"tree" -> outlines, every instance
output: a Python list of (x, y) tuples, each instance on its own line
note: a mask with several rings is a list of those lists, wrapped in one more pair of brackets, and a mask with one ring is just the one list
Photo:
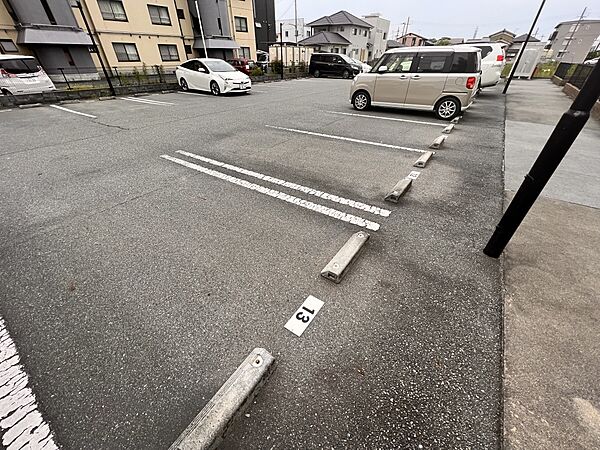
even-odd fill
[(451, 44), (451, 43), (449, 38), (442, 38), (437, 41), (436, 41), (435, 45), (440, 46), (447, 46)]

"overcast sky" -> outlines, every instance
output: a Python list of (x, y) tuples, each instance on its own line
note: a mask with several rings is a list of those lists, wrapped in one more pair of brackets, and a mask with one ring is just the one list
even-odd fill
[[(410, 31), (420, 34), (428, 38), (438, 38), (443, 36), (471, 38), (478, 26), (477, 38), (505, 28), (517, 34), (527, 33), (542, 0), (406, 0), (297, 0), (299, 18), (305, 18), (308, 22), (344, 9), (359, 17), (372, 12), (379, 12), (392, 23), (390, 34), (394, 38), (398, 28), (402, 29), (403, 24), (410, 16)], [(600, 2), (596, 0), (547, 0), (538, 24), (539, 30), (537, 37), (547, 39), (557, 23), (567, 20), (577, 20), (587, 5), (586, 18), (600, 19)], [(275, 0), (276, 19), (294, 18), (294, 0)]]

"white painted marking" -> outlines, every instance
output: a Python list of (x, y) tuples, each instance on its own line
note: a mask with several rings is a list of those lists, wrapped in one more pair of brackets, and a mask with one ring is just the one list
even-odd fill
[(0, 317), (0, 430), (2, 447), (7, 450), (30, 449), (42, 449), (53, 450), (58, 449), (50, 429), (37, 409), (35, 396), (28, 386), (28, 378), (21, 365), (15, 344), (11, 339), (5, 326), (4, 320)]
[(407, 178), (414, 180), (415, 180), (420, 176), (421, 172), (417, 171), (411, 171)]
[(179, 91), (176, 93), (181, 94), (191, 95), (198, 96), (203, 95), (205, 94), (190, 92)]
[(8, 112), (12, 111), (12, 109), (0, 109), (0, 112)]
[(274, 184), (281, 185), (287, 188), (298, 191), (340, 204), (381, 216), (386, 218), (391, 214), (390, 210), (385, 209), (348, 199), (324, 192), (308, 187), (275, 178), (259, 173), (228, 164), (192, 153), (179, 150), (177, 153), (199, 160), (203, 162), (230, 170)]
[(214, 170), (167, 155), (161, 155), (161, 158), (217, 178), (278, 199), (324, 215), (374, 231), (379, 230), (380, 224), (331, 208), (295, 197), (276, 190), (271, 189)]
[(369, 115), (365, 114), (350, 113), (330, 111), (326, 111), (327, 113), (334, 114), (359, 117), (366, 118), (382, 120), (394, 121), (410, 123), (428, 125), (440, 127), (445, 127), (447, 123), (437, 123), (431, 122), (397, 118), (393, 118), (382, 116)]
[(311, 295), (309, 295), (300, 307), (288, 321), (284, 327), (285, 328), (300, 338), (324, 304), (324, 302)]
[(345, 137), (314, 132), (289, 128), (275, 126), (265, 125), (269, 128), (292, 132), (326, 138), (356, 143), (388, 148), (408, 151), (420, 153), (424, 153), (427, 151), (408, 147), (398, 146), (390, 144), (380, 143), (368, 141)]
[(80, 112), (69, 109), (61, 106), (55, 105), (50, 105), (50, 107), (63, 111), (79, 115), (95, 119), (97, 117), (96, 116)]
[(174, 105), (174, 103), (162, 102), (151, 100), (136, 98), (127, 97), (123, 97), (120, 99), (124, 100), (136, 102), (143, 103), (156, 106), (170, 106)]

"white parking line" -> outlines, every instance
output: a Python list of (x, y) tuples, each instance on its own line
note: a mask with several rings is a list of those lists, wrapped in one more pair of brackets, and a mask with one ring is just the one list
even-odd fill
[(247, 175), (274, 184), (280, 185), (290, 189), (298, 191), (347, 206), (387, 218), (391, 213), (391, 211), (334, 195), (308, 187), (300, 185), (252, 171), (228, 164), (192, 153), (184, 151), (177, 151), (177, 153), (202, 161), (206, 163)]
[(171, 106), (175, 104), (173, 103), (156, 101), (154, 100), (136, 98), (128, 97), (123, 97), (120, 99), (136, 102), (148, 104), (158, 106)]
[(12, 109), (0, 109), (0, 112), (8, 112), (12, 111)]
[(390, 144), (381, 143), (368, 141), (345, 137), (314, 132), (303, 130), (294, 129), (275, 126), (265, 125), (269, 128), (292, 132), (326, 138), (356, 143), (388, 148), (413, 152), (421, 153), (425, 153), (427, 151), (408, 147), (398, 146)]
[(80, 112), (69, 109), (61, 106), (55, 105), (50, 105), (50, 107), (67, 112), (83, 116), (88, 117), (93, 119), (97, 118), (96, 116)]
[(176, 93), (181, 94), (183, 94), (190, 95), (198, 96), (205, 95), (200, 93), (188, 92), (179, 91)]
[(374, 231), (379, 230), (380, 226), (379, 224), (341, 211), (295, 197), (276, 190), (270, 189), (214, 170), (167, 155), (160, 155), (161, 158), (217, 178), (278, 199), (324, 215)]
[(9, 450), (28, 449), (51, 450), (58, 449), (50, 429), (37, 409), (35, 396), (28, 386), (28, 378), (21, 365), (19, 357), (14, 343), (9, 335), (2, 318), (0, 318), (0, 432), (2, 436), (2, 448)]
[(330, 111), (325, 111), (326, 113), (333, 114), (366, 118), (383, 120), (403, 122), (435, 126), (440, 127), (445, 127), (448, 125), (445, 123), (440, 123), (421, 121), (407, 119), (384, 117), (386, 116), (379, 116), (363, 114), (350, 113)]

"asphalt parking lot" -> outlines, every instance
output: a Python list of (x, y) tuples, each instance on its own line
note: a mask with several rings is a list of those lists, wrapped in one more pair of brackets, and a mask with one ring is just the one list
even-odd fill
[[(496, 89), (483, 93), (423, 170), (412, 165), (447, 124), (428, 114), (379, 109), (357, 114), (348, 103), (350, 80), (307, 79), (254, 86), (253, 94), (221, 97), (191, 93), (174, 93), (69, 104), (3, 112), (0, 116), (0, 207), (2, 238), (0, 253), (0, 312), (15, 342), (44, 416), (63, 449), (165, 449), (170, 445), (254, 347), (264, 347), (276, 357), (278, 367), (248, 411), (234, 426), (223, 447), (245, 449), (369, 448), (499, 448), (501, 440), (501, 265), (481, 252), (501, 214), (503, 193), (504, 100)], [(321, 277), (320, 271), (353, 233), (362, 230), (372, 235), (362, 255), (339, 286)], [(310, 294), (325, 304), (301, 338), (283, 328), (287, 321)], [(413, 171), (419, 172), (409, 193), (395, 206), (382, 200), (395, 184)]]

